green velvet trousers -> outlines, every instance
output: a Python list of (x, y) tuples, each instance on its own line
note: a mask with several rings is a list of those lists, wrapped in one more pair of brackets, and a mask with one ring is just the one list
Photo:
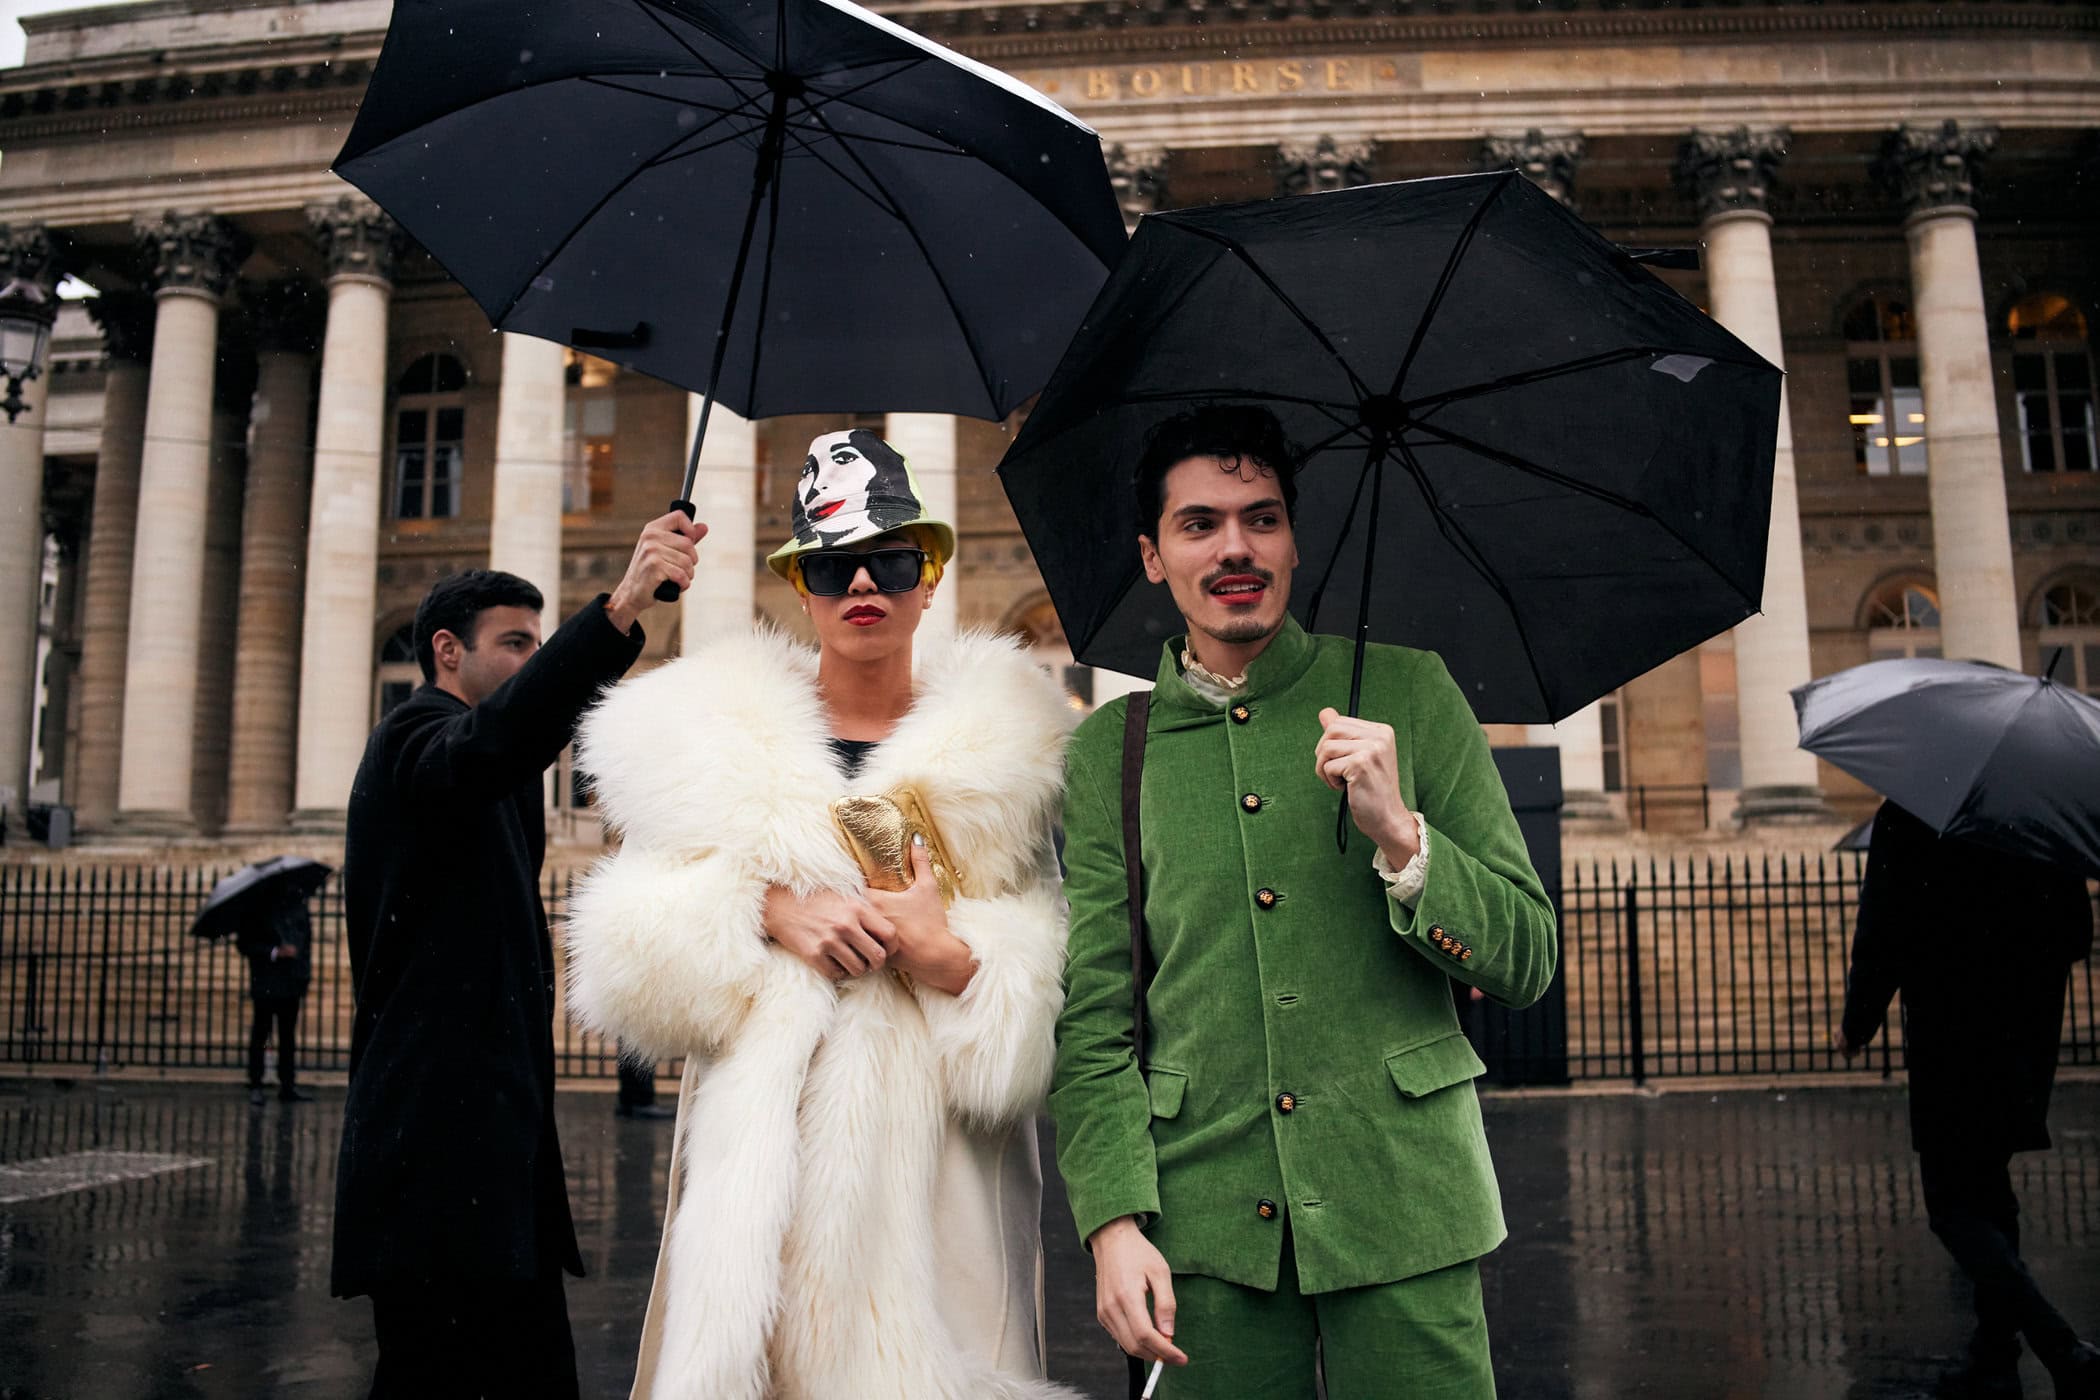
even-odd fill
[(1175, 1275), (1177, 1309), (1174, 1341), (1191, 1357), (1187, 1367), (1168, 1367), (1155, 1400), (1309, 1400), (1315, 1393), (1315, 1355), (1318, 1350), (1329, 1400), (1492, 1400), (1495, 1392), (1478, 1265), (1471, 1261), (1393, 1283), (1308, 1295), (1299, 1292), (1293, 1250), (1286, 1236), (1277, 1291), (1266, 1292), (1199, 1275)]

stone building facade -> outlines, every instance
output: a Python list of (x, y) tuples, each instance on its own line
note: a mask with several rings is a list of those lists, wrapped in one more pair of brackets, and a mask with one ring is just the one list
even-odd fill
[[(1703, 247), (1703, 270), (1661, 274), (1788, 373), (1764, 615), (1641, 678), (1550, 732), (1496, 736), (1560, 744), (1573, 816), (1647, 824), (1787, 820), (1864, 806), (1865, 793), (1794, 749), (1789, 687), (1877, 655), (1981, 656), (2100, 693), (2100, 484), (2090, 327), (2100, 308), (2100, 10), (2043, 0), (1877, 0), (1846, 6), (1767, 0), (1712, 6), (1416, 0), (1093, 0), (878, 4), (892, 18), (1029, 81), (1099, 131), (1125, 213), (1513, 165), (1622, 244)], [(494, 333), (476, 306), (379, 211), (329, 173), (385, 34), (388, 0), (152, 0), (28, 19), (26, 63), (0, 73), (0, 257), (11, 274), (98, 292), (68, 301), (29, 411), (0, 437), (0, 678), (0, 788), (73, 807), (82, 831), (115, 842), (337, 827), (350, 774), (375, 713), (417, 678), (404, 631), (423, 588), (449, 569), (491, 562), (539, 581), (555, 614), (610, 586), (640, 525), (673, 494), (695, 405), (684, 392), (542, 342)], [(716, 413), (698, 496), (713, 528), (704, 575), (677, 614), (651, 623), (652, 656), (756, 614), (794, 625), (792, 596), (764, 571), (806, 443), (829, 419), (726, 420)], [(1057, 621), (992, 471), (1016, 425), (898, 413), (879, 424), (956, 514), (965, 543), (936, 625), (1005, 628), (1068, 666)], [(1067, 669), (1082, 704), (1128, 683)]]

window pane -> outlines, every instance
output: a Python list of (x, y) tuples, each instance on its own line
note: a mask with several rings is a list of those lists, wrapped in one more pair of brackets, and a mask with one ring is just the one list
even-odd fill
[(1925, 417), (1922, 395), (1916, 388), (1899, 387), (1894, 393), (1889, 440), (1897, 451), (1897, 472), (1906, 475), (1921, 475), (1926, 472)]
[(383, 718), (393, 709), (410, 698), (415, 688), (413, 683), (405, 681), (386, 681), (381, 684), (379, 703), (379, 717)]
[(2081, 351), (2061, 352), (2053, 356), (2057, 382), (2058, 391), (2084, 390), (2090, 387), (2091, 379), (2089, 357)]
[(426, 434), (427, 416), (423, 409), (402, 410), (397, 416), (397, 442), (404, 448), (413, 443), (420, 446)]
[(464, 366), (458, 359), (448, 355), (437, 355), (432, 357), (431, 388), (433, 392), (457, 392), (464, 389), (466, 381)]
[(2017, 390), (2047, 390), (2047, 372), (2046, 357), (2038, 354), (2015, 354), (2014, 359), (2014, 385)]
[(1907, 625), (1917, 628), (1933, 628), (1939, 626), (1940, 616), (1935, 601), (1921, 589), (1910, 588), (1905, 591), (1904, 601)]
[(454, 494), (450, 481), (434, 480), (430, 492), (430, 518), (448, 518), (454, 514)]
[(616, 412), (616, 400), (609, 394), (597, 394), (585, 400), (582, 406), (582, 434), (588, 437), (599, 437), (610, 436), (615, 432)]
[(2094, 470), (2095, 442), (2092, 399), (2083, 396), (2062, 398), (2057, 402), (2063, 421), (2060, 465), (2063, 470), (2087, 472)]
[(436, 416), (436, 438), (440, 444), (457, 444), (463, 440), (463, 421), (464, 409), (457, 407), (445, 407), (438, 410)]
[(403, 445), (397, 453), (397, 491), (396, 516), (406, 519), (422, 518), (424, 505), (425, 453), (421, 441), (417, 440), (413, 445)]
[(1918, 360), (1914, 357), (1891, 357), (1889, 363), (1892, 386), (1898, 390), (1906, 388), (1917, 389), (1920, 383)]

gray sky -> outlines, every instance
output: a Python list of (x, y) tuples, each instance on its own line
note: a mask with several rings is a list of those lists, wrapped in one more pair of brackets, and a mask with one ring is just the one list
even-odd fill
[(0, 68), (17, 66), (23, 61), (24, 37), (22, 29), (16, 21), (23, 16), (58, 10), (95, 7), (106, 3), (132, 3), (134, 0), (0, 0)]

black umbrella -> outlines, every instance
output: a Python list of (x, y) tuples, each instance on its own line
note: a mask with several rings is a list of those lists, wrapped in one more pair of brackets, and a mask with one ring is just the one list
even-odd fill
[(679, 501), (687, 513), (708, 411), (718, 400), (747, 417), (799, 412), (924, 411), (1001, 418), (1038, 389), (1126, 241), (1096, 135), (1029, 87), (843, 0), (577, 0), (526, 6), (515, 0), (398, 0), (379, 63), (335, 170), (374, 198), (467, 289), (498, 327), (585, 348), (707, 396)]
[(192, 936), (210, 939), (235, 934), (267, 912), (278, 900), (289, 893), (306, 899), (334, 873), (332, 867), (305, 857), (282, 855), (249, 865), (219, 880), (197, 913), (190, 930)]
[(2020, 856), (2071, 866), (2100, 878), (2100, 702), (2050, 681), (1980, 662), (1930, 659), (1896, 659), (1865, 663), (1793, 690), (1803, 748), (1831, 761), (1945, 836), (1967, 838)]
[(1781, 373), (1513, 171), (1148, 215), (999, 470), (1079, 661), (1148, 676), (1179, 621), (1166, 590), (1142, 585), (1129, 476), (1148, 434), (1163, 418), (1202, 404), (1251, 403), (1272, 409), (1302, 452), (1297, 529), (1301, 566), (1291, 608), (1310, 629), (1335, 620), (1320, 609), (1327, 582), (1340, 577), (1357, 591), (1356, 636), (1437, 650), (1485, 722), (1552, 722), (1755, 612), (1761, 595)]

